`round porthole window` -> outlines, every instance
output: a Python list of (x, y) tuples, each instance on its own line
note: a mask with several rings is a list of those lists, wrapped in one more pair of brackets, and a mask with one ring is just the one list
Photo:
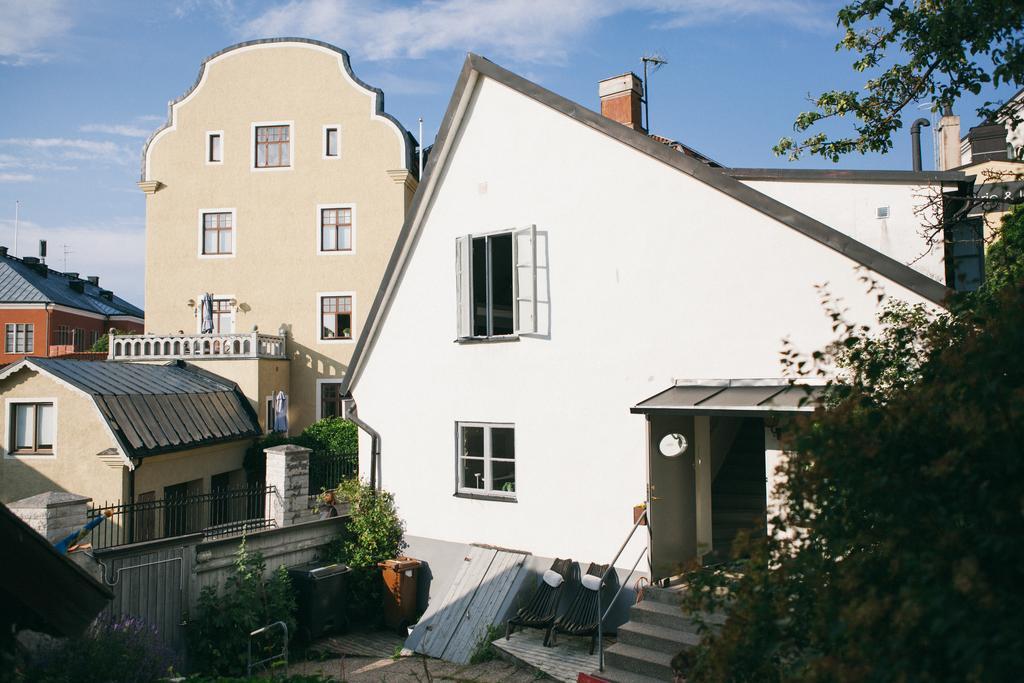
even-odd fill
[(659, 444), (659, 450), (662, 455), (666, 457), (677, 457), (684, 453), (688, 446), (688, 442), (682, 434), (674, 433), (663, 436)]

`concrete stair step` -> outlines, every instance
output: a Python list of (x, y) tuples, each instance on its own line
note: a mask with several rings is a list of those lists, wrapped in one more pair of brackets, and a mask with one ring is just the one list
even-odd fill
[(685, 587), (671, 587), (665, 588), (653, 586), (649, 586), (644, 589), (643, 594), (645, 601), (652, 601), (670, 605), (681, 605)]
[(697, 627), (689, 616), (683, 613), (681, 607), (677, 604), (667, 604), (653, 600), (645, 600), (630, 607), (630, 621), (637, 622), (695, 633), (697, 632)]
[(650, 650), (618, 642), (605, 650), (605, 662), (611, 667), (637, 673), (664, 681), (671, 680), (672, 674), (670, 663), (674, 655)]
[(700, 637), (695, 633), (688, 632), (650, 624), (635, 622), (629, 622), (618, 628), (617, 634), (618, 642), (672, 655), (696, 645), (700, 642)]
[(614, 667), (606, 666), (603, 672), (594, 671), (591, 675), (613, 683), (663, 683), (667, 679), (647, 676), (629, 671), (624, 670)]

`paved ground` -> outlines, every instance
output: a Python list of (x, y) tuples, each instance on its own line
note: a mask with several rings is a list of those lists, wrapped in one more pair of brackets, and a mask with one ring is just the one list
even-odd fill
[(428, 683), (432, 681), (472, 681), (480, 683), (534, 683), (540, 678), (534, 671), (500, 660), (496, 660), (474, 665), (459, 665), (434, 659), (417, 656), (396, 658), (346, 657), (321, 661), (295, 662), (289, 668), (289, 674), (318, 674), (340, 681), (351, 683), (409, 682)]

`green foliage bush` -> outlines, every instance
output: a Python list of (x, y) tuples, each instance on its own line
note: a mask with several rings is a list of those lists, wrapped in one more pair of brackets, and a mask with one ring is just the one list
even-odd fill
[(243, 464), (249, 475), (250, 481), (260, 481), (264, 480), (265, 464), (265, 449), (282, 444), (294, 444), (309, 448), (315, 452), (335, 454), (350, 454), (358, 452), (358, 429), (354, 423), (340, 418), (328, 417), (313, 423), (297, 436), (288, 436), (275, 432), (255, 440), (246, 451)]
[[(190, 661), (193, 668), (207, 675), (243, 675), (246, 669), (249, 633), (257, 629), (278, 621), (285, 621), (290, 635), (294, 634), (296, 606), (289, 577), (284, 567), (280, 567), (269, 579), (264, 579), (266, 564), (259, 552), (248, 552), (244, 538), (239, 547), (233, 572), (220, 592), (214, 587), (204, 588), (200, 595), (197, 613), (188, 625), (187, 632)], [(254, 640), (254, 659), (263, 659), (281, 650), (281, 641), (274, 631), (266, 640), (258, 643)]]
[(354, 479), (342, 483), (335, 491), (336, 498), (350, 504), (350, 518), (344, 532), (335, 543), (329, 546), (325, 554), (330, 561), (343, 563), (353, 568), (348, 575), (348, 602), (346, 609), (350, 623), (375, 626), (381, 618), (382, 582), (378, 563), (399, 556), (406, 546), (404, 539), (405, 524), (398, 515), (393, 495), (386, 491), (376, 491), (364, 482)]
[[(948, 313), (929, 317), (922, 309), (892, 304), (883, 313), (884, 326), (876, 333), (840, 321), (841, 338), (831, 351), (815, 353), (819, 370), (831, 357), (843, 366), (842, 378), (830, 385), (831, 405), (792, 425), (783, 438), (790, 455), (779, 469), (785, 483), (776, 491), (785, 502), (785, 515), (771, 520), (780, 533), (766, 539), (741, 539), (733, 550), (742, 563), (692, 574), (687, 610), (719, 610), (730, 617), (718, 635), (707, 631), (688, 681), (998, 681), (1018, 679), (1024, 643), (1024, 595), (1019, 586), (1024, 557), (1024, 457), (1024, 283), (1020, 270), (1024, 249), (1010, 240), (1019, 223), (1003, 231), (1005, 242), (994, 247), (993, 284), (980, 293), (959, 298)], [(1024, 220), (1019, 208), (1005, 224)]]
[(146, 683), (173, 675), (177, 660), (173, 652), (162, 644), (155, 628), (134, 617), (99, 617), (81, 637), (58, 641), (54, 646), (47, 648), (32, 659), (24, 671), (21, 680), (31, 683)]

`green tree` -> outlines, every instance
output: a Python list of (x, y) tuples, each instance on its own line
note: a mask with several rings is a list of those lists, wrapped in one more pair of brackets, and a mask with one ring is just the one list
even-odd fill
[[(979, 94), (983, 88), (1024, 82), (1024, 0), (857, 0), (840, 9), (837, 23), (845, 32), (835, 49), (856, 53), (853, 69), (868, 76), (863, 90), (830, 90), (817, 96), (814, 110), (799, 114), (793, 128), (801, 135), (823, 121), (850, 116), (855, 117), (854, 134), (831, 139), (824, 131), (811, 134), (799, 142), (784, 136), (773, 150), (794, 160), (806, 152), (835, 161), (847, 153), (886, 152), (892, 148), (893, 135), (903, 127), (903, 110), (916, 101), (932, 101), (937, 111), (951, 106), (965, 93)], [(990, 119), (997, 108), (996, 103), (987, 102), (977, 110), (982, 120)]]
[(1003, 217), (996, 235), (996, 239), (987, 249), (985, 257), (985, 279), (982, 290), (984, 294), (990, 295), (1003, 289), (1024, 278), (1024, 205), (1016, 207)]
[[(878, 331), (840, 321), (841, 338), (829, 351), (814, 353), (818, 369), (834, 361), (841, 367), (840, 377), (829, 385), (829, 407), (792, 423), (783, 438), (790, 455), (779, 470), (785, 482), (776, 492), (785, 502), (785, 514), (771, 520), (780, 533), (761, 539), (742, 538), (735, 547), (735, 565), (693, 573), (686, 609), (722, 611), (730, 617), (719, 633), (709, 632), (697, 651), (692, 681), (1001, 681), (1018, 679), (1024, 651), (1024, 592), (1019, 590), (1019, 568), (1024, 562), (1024, 457), (1024, 280), (1019, 278), (956, 302), (950, 313), (931, 316), (923, 309), (892, 303), (885, 308)], [(1003, 238), (993, 246), (1006, 256), (994, 270), (998, 281), (1020, 271), (1019, 210), (1004, 222)]]

